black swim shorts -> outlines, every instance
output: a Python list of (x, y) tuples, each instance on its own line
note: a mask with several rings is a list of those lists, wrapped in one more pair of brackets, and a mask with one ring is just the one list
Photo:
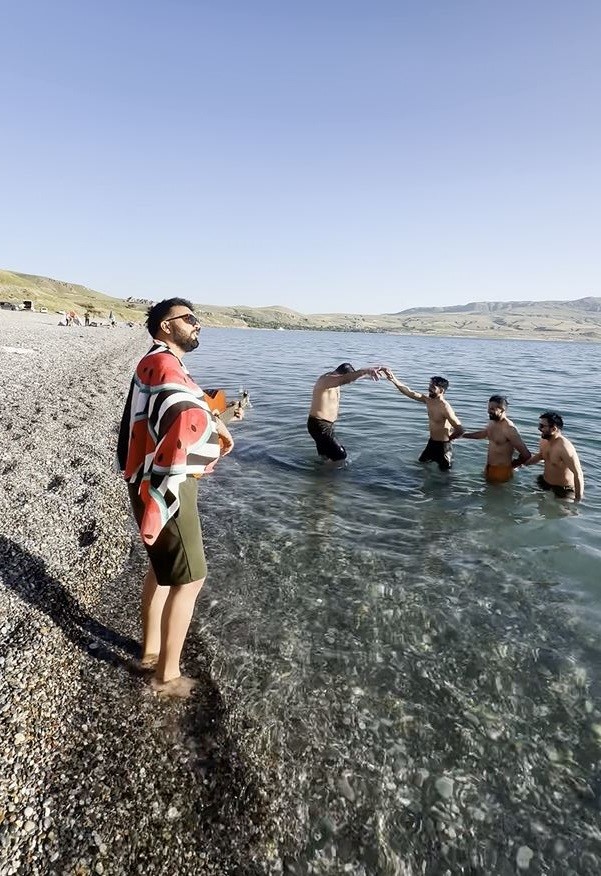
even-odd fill
[(574, 488), (568, 486), (554, 485), (551, 484), (546, 481), (543, 475), (539, 475), (537, 478), (537, 483), (543, 490), (547, 491), (551, 490), (557, 498), (572, 498), (575, 494)]
[(341, 461), (347, 458), (347, 454), (345, 449), (335, 436), (334, 425), (332, 422), (312, 416), (308, 416), (307, 427), (309, 433), (315, 442), (318, 454), (333, 461)]
[(452, 450), (450, 441), (436, 441), (430, 438), (424, 450), (419, 458), (419, 462), (436, 462), (441, 470), (450, 470), (452, 463)]

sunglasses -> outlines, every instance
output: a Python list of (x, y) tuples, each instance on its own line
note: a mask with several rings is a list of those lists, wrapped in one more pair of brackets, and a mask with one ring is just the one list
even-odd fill
[(162, 320), (165, 322), (173, 321), (179, 319), (183, 320), (190, 325), (195, 326), (200, 326), (200, 322), (194, 314), (190, 313), (166, 319)]

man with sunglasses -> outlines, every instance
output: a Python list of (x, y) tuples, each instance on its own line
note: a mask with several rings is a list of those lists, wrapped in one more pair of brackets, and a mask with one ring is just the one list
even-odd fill
[(530, 465), (544, 461), (544, 473), (538, 476), (537, 483), (543, 490), (551, 491), (559, 498), (573, 498), (578, 502), (584, 497), (584, 479), (579, 457), (572, 443), (562, 433), (564, 423), (561, 415), (553, 411), (548, 411), (540, 415), (538, 428), (541, 438), (538, 452), (523, 464)]
[(198, 478), (211, 472), (220, 457), (232, 452), (234, 442), (226, 426), (212, 415), (201, 388), (193, 382), (182, 362), (184, 354), (198, 348), (200, 324), (189, 301), (178, 297), (159, 302), (148, 309), (146, 325), (153, 340), (152, 347), (139, 363), (132, 381), (119, 432), (118, 459), (128, 485), (130, 501), (150, 561), (142, 591), (142, 667), (153, 672), (151, 684), (157, 695), (187, 697), (196, 683), (180, 674), (180, 658), (198, 594), (203, 585), (207, 571), (197, 504)]

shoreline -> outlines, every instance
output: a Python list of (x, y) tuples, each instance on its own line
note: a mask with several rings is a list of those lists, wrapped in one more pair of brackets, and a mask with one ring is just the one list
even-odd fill
[[(488, 340), (498, 341), (585, 344), (589, 345), (601, 343), (601, 328), (597, 337), (577, 337), (568, 330), (560, 336), (550, 331), (546, 337), (526, 331), (520, 335), (510, 334), (506, 335), (483, 331), (466, 333), (417, 331), (402, 331), (398, 329), (374, 329), (370, 330), (334, 327), (318, 327), (280, 326), (284, 332), (332, 332), (338, 334), (354, 334), (387, 335), (403, 337), (417, 337), (433, 339)], [(61, 327), (57, 326), (59, 314), (22, 311), (8, 311), (0, 310), (0, 333), (4, 322), (9, 326), (55, 326), (65, 331), (78, 330), (84, 326)], [(210, 323), (202, 323), (203, 330), (216, 329), (262, 331), (280, 331), (279, 327), (240, 325), (217, 325)], [(116, 331), (108, 325), (102, 325), (84, 329), (91, 332)], [(138, 328), (129, 329), (126, 323), (117, 322), (116, 329), (134, 331)]]

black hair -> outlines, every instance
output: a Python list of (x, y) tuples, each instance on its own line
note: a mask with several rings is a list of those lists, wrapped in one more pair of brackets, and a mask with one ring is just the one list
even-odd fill
[(356, 370), (350, 363), (346, 362), (341, 364), (335, 369), (334, 373), (339, 374), (345, 374), (354, 372)]
[(147, 311), (146, 326), (150, 334), (153, 338), (158, 331), (161, 323), (173, 306), (183, 306), (188, 308), (193, 311), (193, 305), (189, 300), (177, 297), (172, 298), (163, 300), (149, 307)]
[(449, 381), (445, 378), (441, 376), (434, 376), (430, 378), (430, 382), (434, 385), (440, 388), (444, 391), (448, 390)]
[(506, 410), (508, 406), (508, 400), (505, 396), (499, 395), (492, 395), (489, 399), (489, 403), (495, 404), (504, 410)]
[(564, 424), (563, 419), (559, 413), (552, 411), (548, 411), (541, 414), (540, 415), (539, 419), (544, 419), (548, 421), (549, 425), (562, 429)]

